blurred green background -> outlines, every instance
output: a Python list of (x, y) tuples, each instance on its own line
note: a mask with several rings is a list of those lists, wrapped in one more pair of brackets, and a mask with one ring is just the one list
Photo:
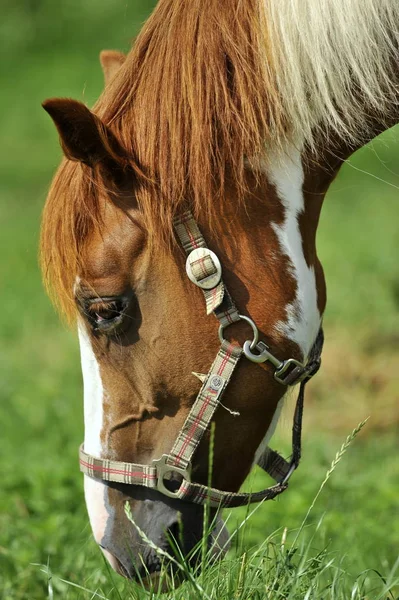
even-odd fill
[[(0, 317), (0, 599), (9, 600), (48, 598), (47, 576), (40, 565), (48, 565), (55, 575), (53, 582), (55, 598), (90, 598), (61, 580), (109, 593), (112, 586), (100, 554), (91, 538), (83, 500), (82, 482), (77, 465), (77, 448), (83, 434), (82, 389), (76, 336), (60, 323), (42, 289), (37, 261), (40, 215), (50, 180), (61, 157), (55, 129), (39, 103), (50, 96), (70, 96), (91, 105), (102, 90), (102, 75), (97, 56), (102, 48), (127, 49), (155, 2), (143, 0), (2, 0), (0, 28), (0, 154), (0, 283), (2, 294)], [(327, 546), (344, 559), (345, 568), (352, 574), (371, 567), (387, 574), (399, 556), (398, 487), (399, 373), (399, 128), (386, 133), (350, 160), (328, 194), (319, 230), (318, 247), (327, 277), (329, 301), (325, 322), (327, 337), (323, 371), (309, 388), (303, 464), (286, 496), (258, 511), (247, 534), (246, 544), (257, 543), (278, 527), (296, 528), (306, 511), (340, 442), (363, 417), (372, 417), (319, 500), (312, 518), (316, 521), (325, 513), (324, 521), (314, 545)], [(279, 429), (283, 444), (288, 437), (290, 413), (288, 406)], [(118, 590), (125, 585), (116, 575)], [(232, 519), (243, 517), (238, 510)]]

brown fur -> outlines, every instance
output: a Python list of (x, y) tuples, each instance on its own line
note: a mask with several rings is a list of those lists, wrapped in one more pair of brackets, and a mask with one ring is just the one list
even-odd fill
[[(172, 252), (155, 253), (149, 248), (147, 236), (142, 226), (142, 214), (136, 209), (129, 210), (129, 220), (115, 206), (102, 199), (102, 218), (107, 224), (107, 230), (93, 234), (83, 256), (85, 267), (84, 287), (79, 286), (78, 293), (91, 297), (94, 289), (100, 297), (113, 296), (126, 290), (133, 289), (135, 299), (129, 312), (127, 328), (110, 341), (104, 334), (93, 338), (104, 387), (107, 391), (104, 412), (107, 416), (102, 432), (102, 441), (108, 457), (137, 462), (146, 462), (169, 451), (199, 388), (199, 382), (192, 376), (191, 371), (207, 372), (219, 346), (216, 320), (206, 316), (202, 294), (184, 275), (184, 259), (178, 247)], [(282, 255), (270, 222), (280, 223), (283, 215), (280, 204), (272, 189), (263, 178), (258, 191), (268, 196), (267, 219), (262, 219), (265, 209), (259, 197), (249, 210), (229, 208), (224, 216), (231, 225), (231, 235), (220, 241), (212, 240), (211, 245), (222, 261), (225, 281), (242, 311), (255, 316), (262, 331), (261, 336), (268, 339), (273, 351), (279, 354), (300, 356), (297, 348), (272, 330), (275, 322), (285, 318), (285, 307), (295, 297), (295, 283), (289, 275), (289, 262)], [(264, 434), (265, 426), (271, 419), (276, 402), (284, 390), (271, 379), (269, 366), (255, 366), (243, 360), (236, 378), (223, 399), (227, 406), (240, 412), (241, 417), (236, 419), (224, 410), (217, 411), (216, 422), (218, 431), (215, 464), (217, 485), (227, 489), (236, 489), (250, 466), (252, 457)], [(195, 455), (196, 479), (205, 481), (207, 474), (207, 446), (206, 441)], [(240, 324), (229, 328), (228, 337), (242, 343), (248, 336), (247, 326)], [(247, 440), (245, 448), (228, 441), (241, 438)], [(201, 223), (205, 236), (211, 241), (211, 232), (205, 223)], [(279, 259), (270, 260), (271, 254)], [(235, 467), (227, 469), (226, 463)]]

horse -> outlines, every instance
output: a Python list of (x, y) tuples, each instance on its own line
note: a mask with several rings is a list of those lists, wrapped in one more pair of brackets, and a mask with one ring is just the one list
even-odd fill
[[(156, 580), (163, 565), (155, 548), (169, 549), (172, 537), (184, 555), (190, 557), (203, 534), (204, 500), (210, 496), (213, 521), (206, 542), (215, 560), (224, 556), (229, 540), (218, 507), (273, 497), (284, 490), (300, 455), (300, 430), (304, 385), (320, 364), (322, 319), (326, 304), (326, 283), (314, 242), (324, 197), (339, 168), (353, 152), (399, 121), (399, 4), (394, 0), (326, 0), (322, 6), (311, 0), (160, 0), (126, 56), (116, 51), (102, 51), (100, 58), (105, 78), (105, 88), (92, 110), (76, 100), (52, 98), (42, 103), (57, 127), (64, 156), (47, 196), (41, 228), (41, 263), (47, 289), (62, 314), (78, 329), (84, 385), (84, 442), (80, 457), (87, 509), (94, 537), (114, 569), (126, 578)], [(293, 458), (289, 463), (267, 449), (290, 384), (301, 384), (294, 424)], [(272, 455), (277, 484), (259, 496), (244, 497), (237, 492), (253, 464)], [(132, 520), (125, 513), (127, 502)]]

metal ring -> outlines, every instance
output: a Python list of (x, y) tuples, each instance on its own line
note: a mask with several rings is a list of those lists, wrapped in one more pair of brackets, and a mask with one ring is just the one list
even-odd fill
[[(243, 320), (247, 322), (251, 327), (253, 331), (253, 339), (249, 346), (251, 350), (255, 349), (259, 339), (259, 332), (257, 327), (254, 321), (250, 318), (246, 316), (239, 314), (239, 320)], [(223, 335), (224, 329), (233, 323), (222, 324), (222, 322), (219, 327), (219, 331), (218, 332), (219, 338), (222, 343), (226, 341)], [(239, 322), (238, 320), (233, 322)]]

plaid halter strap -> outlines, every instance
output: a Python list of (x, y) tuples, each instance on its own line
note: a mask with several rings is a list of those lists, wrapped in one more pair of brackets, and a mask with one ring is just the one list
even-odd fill
[[(202, 386), (170, 453), (146, 465), (96, 458), (86, 453), (82, 445), (80, 449), (80, 470), (92, 478), (155, 489), (167, 496), (198, 504), (208, 503), (214, 507), (235, 507), (274, 498), (287, 488), (289, 479), (299, 463), (301, 455), (301, 437), (305, 384), (319, 370), (323, 343), (323, 332), (321, 328), (305, 365), (293, 359), (281, 361), (269, 352), (268, 346), (258, 339), (258, 330), (253, 320), (240, 314), (223, 282), (221, 265), (216, 254), (207, 248), (205, 241), (191, 212), (187, 211), (178, 217), (174, 223), (176, 233), (187, 255), (186, 267), (187, 275), (204, 293), (207, 314), (213, 313), (220, 322), (219, 331), (221, 346), (207, 375), (201, 376)], [(234, 371), (242, 356), (255, 363), (270, 362), (274, 369), (274, 378), (284, 386), (300, 385), (294, 416), (292, 435), (292, 455), (289, 461), (267, 446), (256, 463), (275, 480), (276, 484), (259, 492), (249, 493), (236, 493), (219, 490), (191, 481), (191, 460), (196, 449), (211, 421)], [(244, 343), (243, 347), (231, 344), (224, 337), (224, 329), (231, 324), (244, 319), (253, 329), (253, 339)]]

